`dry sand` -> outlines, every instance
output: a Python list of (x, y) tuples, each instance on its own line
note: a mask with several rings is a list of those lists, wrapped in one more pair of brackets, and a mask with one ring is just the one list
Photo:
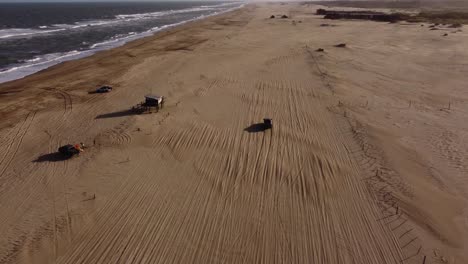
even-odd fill
[[(360, 263), (463, 263), (467, 263), (468, 136), (468, 92), (468, 33), (449, 30), (430, 31), (427, 26), (355, 21), (325, 21), (314, 15), (316, 6), (262, 4), (190, 24), (84, 59), (65, 63), (24, 79), (0, 85), (0, 263)], [(156, 114), (133, 115), (127, 110), (142, 100), (148, 92), (167, 96), (166, 108)], [(84, 142), (90, 147), (79, 157), (64, 161), (55, 152), (60, 144)], [(249, 133), (244, 128), (261, 121), (264, 116), (274, 119), (274, 129), (263, 132)], [(103, 95), (89, 95), (87, 91), (102, 84), (114, 85), (114, 92)], [(268, 19), (271, 14), (288, 14), (291, 19)], [(346, 48), (333, 47), (342, 42), (348, 43)], [(335, 27), (319, 27), (323, 23), (332, 23)], [(325, 52), (314, 52), (323, 47)]]

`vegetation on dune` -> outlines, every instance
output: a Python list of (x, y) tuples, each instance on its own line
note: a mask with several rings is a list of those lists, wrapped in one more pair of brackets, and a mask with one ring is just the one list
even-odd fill
[(410, 22), (428, 22), (442, 24), (451, 24), (455, 27), (460, 26), (463, 24), (468, 24), (468, 12), (444, 11), (424, 11), (412, 16), (407, 15), (403, 15), (404, 19)]
[(311, 3), (318, 4), (326, 6), (347, 7), (364, 8), (379, 8), (402, 9), (410, 9), (433, 10), (449, 10), (456, 11), (464, 9), (464, 10), (468, 10), (468, 1), (453, 0), (443, 1), (432, 0), (428, 0), (423, 2), (419, 1), (352, 1), (354, 0), (347, 1), (337, 0), (339, 1), (325, 1), (303, 2), (306, 3)]
[[(429, 1), (422, 4), (418, 1), (389, 2), (387, 1), (321, 1), (313, 3), (331, 7), (349, 7), (373, 9), (374, 8), (383, 8), (392, 9), (392, 12), (386, 14), (392, 16), (395, 21), (405, 21), (419, 23), (451, 24), (451, 27), (460, 27), (464, 24), (468, 24), (468, 2), (453, 1), (447, 2), (451, 4), (441, 5), (441, 3), (436, 1)], [(360, 13), (364, 14), (371, 13), (378, 13), (385, 14), (380, 12), (366, 11), (361, 10), (359, 11), (343, 11), (343, 13)], [(329, 12), (340, 12), (335, 10)], [(365, 18), (356, 18), (360, 20)], [(324, 9), (318, 9), (320, 10), (327, 11)], [(318, 11), (317, 14), (321, 14)], [(323, 15), (327, 15), (324, 12)], [(351, 15), (356, 16), (356, 14)]]

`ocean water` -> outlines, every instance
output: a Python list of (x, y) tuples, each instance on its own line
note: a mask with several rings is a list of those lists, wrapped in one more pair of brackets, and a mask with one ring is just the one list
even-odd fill
[(189, 2), (138, 2), (66, 3), (0, 3), (0, 83), (21, 78), (64, 61), (80, 58), (91, 55), (98, 51), (120, 46), (132, 40), (151, 35), (163, 29), (208, 16), (228, 11), (242, 6), (243, 2), (205, 2), (191, 1)]

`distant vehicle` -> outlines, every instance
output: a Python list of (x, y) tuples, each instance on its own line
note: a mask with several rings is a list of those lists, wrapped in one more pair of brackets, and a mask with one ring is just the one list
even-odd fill
[(79, 154), (84, 151), (84, 144), (82, 143), (81, 143), (73, 145), (69, 144), (59, 147), (58, 151), (63, 155), (69, 157), (71, 157)]
[(273, 125), (272, 123), (272, 119), (270, 118), (265, 118), (264, 117), (263, 122), (257, 123), (255, 123), (245, 128), (244, 131), (251, 133), (265, 132), (265, 131), (269, 129), (272, 130)]
[(95, 90), (95, 93), (107, 93), (111, 91), (112, 91), (113, 88), (110, 86), (103, 86)]
[(272, 119), (268, 118), (264, 118), (263, 121), (264, 121), (264, 125), (265, 129), (272, 129)]

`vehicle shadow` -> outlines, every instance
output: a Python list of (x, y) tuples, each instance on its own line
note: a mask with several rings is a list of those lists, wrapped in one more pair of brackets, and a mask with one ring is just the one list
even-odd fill
[(68, 160), (71, 157), (61, 154), (63, 153), (57, 152), (53, 153), (44, 154), (40, 156), (35, 160), (32, 161), (34, 162), (56, 162)]
[(132, 109), (128, 109), (128, 110), (119, 111), (105, 114), (102, 114), (95, 117), (95, 119), (116, 118), (119, 117), (134, 115), (136, 115), (136, 112), (131, 110)]
[(254, 133), (263, 132), (271, 127), (269, 127), (269, 126), (264, 123), (255, 123), (257, 124), (253, 124), (243, 130), (249, 133)]

